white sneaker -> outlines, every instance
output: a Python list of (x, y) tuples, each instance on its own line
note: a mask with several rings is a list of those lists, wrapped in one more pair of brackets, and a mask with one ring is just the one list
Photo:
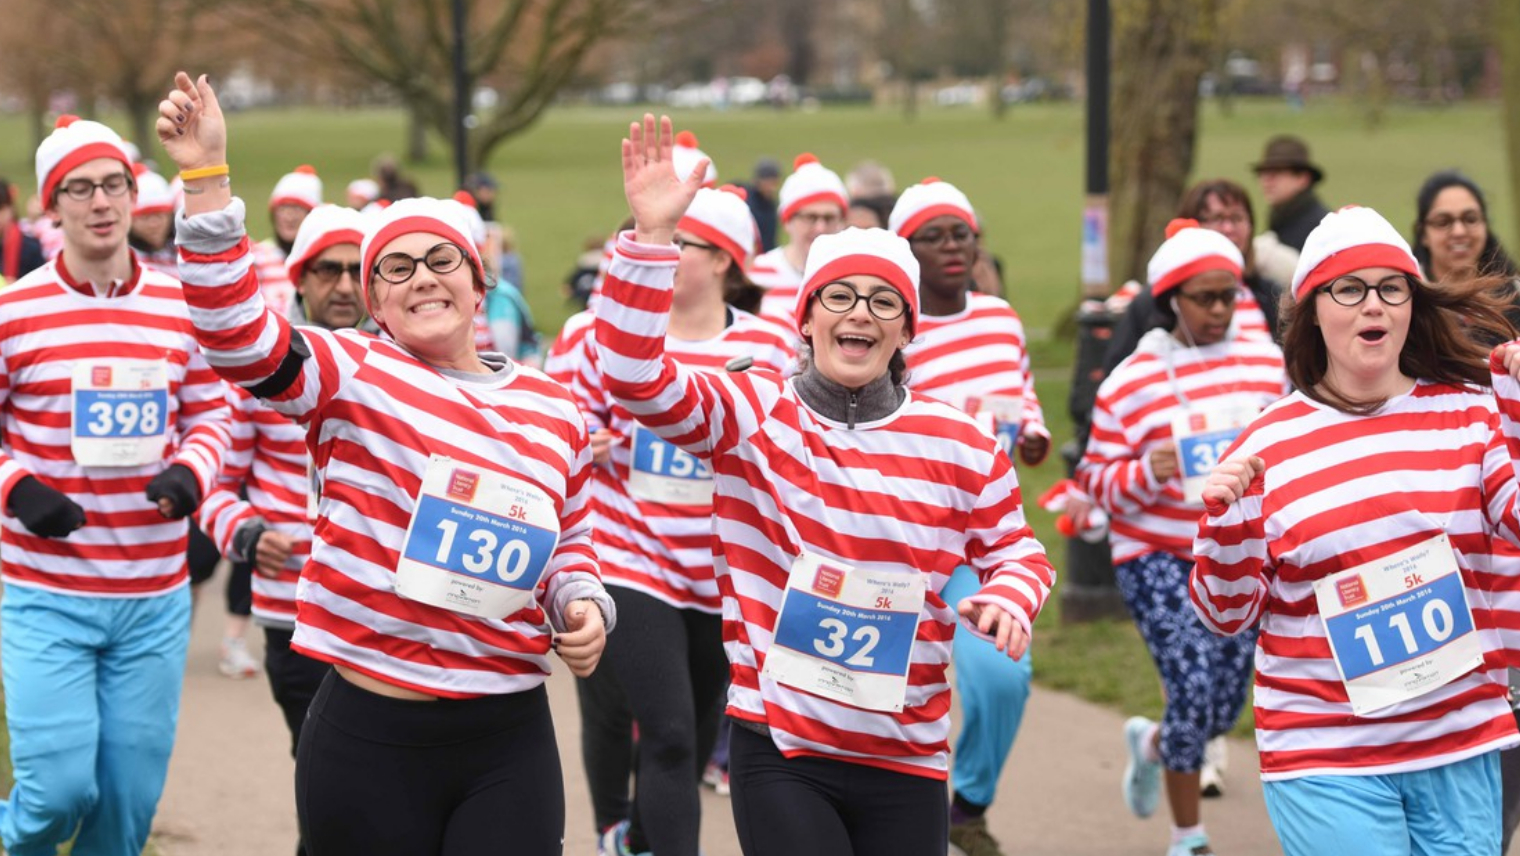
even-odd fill
[(1125, 722), (1124, 735), (1129, 758), (1125, 770), (1122, 786), (1125, 801), (1132, 813), (1141, 818), (1150, 817), (1159, 806), (1162, 787), (1162, 766), (1159, 761), (1152, 761), (1147, 758), (1143, 745), (1155, 723), (1147, 718), (1136, 715)]
[(1214, 853), (1206, 835), (1189, 835), (1181, 841), (1170, 845), (1166, 856), (1213, 856)]
[(253, 678), (260, 672), (259, 665), (249, 653), (244, 639), (238, 638), (224, 638), (221, 644), (218, 671), (226, 677), (239, 680)]

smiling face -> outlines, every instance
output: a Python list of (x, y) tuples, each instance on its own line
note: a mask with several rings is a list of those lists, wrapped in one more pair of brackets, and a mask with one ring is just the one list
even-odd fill
[[(373, 317), (400, 345), (434, 366), (480, 371), (474, 344), (474, 314), (484, 292), (477, 287), (468, 254), (464, 258), (451, 272), (439, 274), (423, 262), (416, 262), (411, 276), (401, 283), (388, 282), (377, 273), (371, 275)], [(451, 244), (447, 238), (424, 232), (412, 232), (393, 239), (374, 256), (384, 269), (387, 255), (398, 254), (415, 258), (425, 257), (439, 244)]]
[(1435, 197), (1421, 227), (1420, 240), (1430, 252), (1431, 276), (1438, 281), (1450, 279), (1452, 275), (1471, 275), (1488, 238), (1487, 223), (1477, 198), (1465, 187), (1454, 185), (1441, 190)]
[(135, 187), (119, 196), (109, 196), (103, 187), (96, 187), (87, 200), (74, 200), (61, 189), (72, 182), (101, 183), (111, 176), (125, 175), (130, 179), (130, 173), (119, 160), (97, 157), (68, 172), (59, 184), (59, 189), (48, 203), (47, 213), (59, 222), (63, 233), (65, 252), (71, 257), (82, 260), (103, 261), (110, 259), (124, 251), (131, 224), (131, 213), (136, 197)]
[[(1413, 299), (1391, 307), (1373, 288), (1357, 306), (1345, 306), (1336, 302), (1323, 286), (1314, 291), (1316, 320), (1326, 345), (1327, 363), (1325, 379), (1344, 395), (1360, 398), (1384, 397), (1397, 393), (1403, 377), (1399, 368), (1399, 359), (1408, 335)], [(1366, 283), (1375, 284), (1399, 275), (1399, 271), (1385, 267), (1357, 269), (1349, 274)]]
[[(867, 307), (871, 296), (880, 296), (878, 311), (890, 301), (900, 306), (904, 303), (901, 294), (884, 280), (871, 274), (846, 277), (821, 289), (811, 298), (801, 333), (811, 343), (813, 363), (825, 377), (847, 388), (859, 389), (886, 374), (893, 354), (907, 345), (910, 338), (908, 316), (906, 312), (890, 320), (881, 320)], [(852, 307), (842, 313), (837, 313), (823, 306), (822, 292), (840, 285), (845, 284), (868, 299), (855, 301)]]

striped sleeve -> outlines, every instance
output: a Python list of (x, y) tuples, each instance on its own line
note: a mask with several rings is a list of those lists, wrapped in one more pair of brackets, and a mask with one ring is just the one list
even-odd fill
[[(1207, 627), (1221, 635), (1235, 635), (1254, 626), (1261, 615), (1268, 589), (1265, 577), (1266, 544), (1262, 514), (1263, 476), (1258, 476), (1238, 501), (1227, 505), (1211, 499), (1207, 502), (1194, 543), (1195, 563), (1190, 580), (1190, 595), (1196, 612)], [(1252, 453), (1237, 447), (1236, 456)]]
[(1110, 514), (1135, 514), (1156, 502), (1164, 485), (1157, 481), (1149, 467), (1144, 450), (1127, 435), (1125, 426), (1112, 406), (1106, 381), (1093, 411), (1091, 435), (1085, 454), (1077, 469), (1078, 482), (1094, 499), (1098, 505)]
[(179, 419), (182, 435), (177, 451), (170, 462), (186, 466), (196, 475), (203, 498), (214, 490), (232, 440), (230, 433), (232, 414), (227, 399), (228, 387), (212, 370), (199, 350), (192, 350), (189, 355), (185, 378), (178, 391), (180, 403)]
[(256, 434), (251, 412), (257, 401), (242, 392), (232, 393), (232, 405), (231, 445), (216, 487), (207, 495), (197, 515), (198, 524), (211, 538), (223, 555), (231, 555), (233, 537), (239, 527), (258, 516), (252, 504), (240, 496), (252, 466)]
[[(979, 573), (983, 586), (970, 600), (974, 603), (997, 605), (1014, 616), (1028, 634), (1031, 630), (1032, 621), (1047, 598), (1054, 581), (1054, 570), (1025, 518), (1020, 490), (1012, 463), (1000, 449), (994, 457), (994, 470), (977, 500), (967, 524), (967, 560)], [(978, 629), (963, 620), (968, 629), (987, 639)]]
[[(9, 497), (12, 490), (19, 481), (31, 474), (11, 453), (11, 443), (2, 443), (0, 447), (0, 510), (9, 509)], [(11, 390), (11, 371), (6, 355), (6, 349), (0, 349), (0, 412), (5, 409), (9, 401)], [(9, 332), (0, 331), (0, 340), (9, 338)]]
[(1507, 467), (1509, 478), (1497, 480), (1488, 492), (1489, 515), (1497, 531), (1513, 544), (1520, 545), (1520, 525), (1517, 525), (1515, 504), (1516, 480), (1520, 478), (1520, 385), (1504, 368), (1502, 356), (1504, 345), (1491, 352), (1490, 366), (1499, 419), (1499, 437), (1502, 441), (1504, 456), (1508, 458)]

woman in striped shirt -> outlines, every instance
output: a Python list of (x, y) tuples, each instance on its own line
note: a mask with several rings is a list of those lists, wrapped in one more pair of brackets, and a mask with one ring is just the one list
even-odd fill
[(1160, 724), (1138, 716), (1125, 723), (1129, 757), (1123, 784), (1126, 801), (1136, 816), (1147, 817), (1157, 809), (1163, 780), (1174, 824), (1169, 856), (1198, 856), (1212, 852), (1201, 821), (1199, 780), (1206, 742), (1232, 728), (1242, 706), (1250, 672), (1251, 638), (1219, 639), (1194, 617), (1186, 594), (1193, 536), (1201, 506), (1199, 489), (1218, 456), (1247, 422), (1285, 391), (1282, 353), (1264, 335), (1238, 334), (1233, 311), (1243, 269), (1242, 255), (1229, 239), (1190, 220), (1175, 220), (1147, 268), (1156, 305), (1172, 323), (1150, 331), (1100, 387), (1094, 409), (1092, 433), (1077, 475), (1082, 486), (1111, 517), (1111, 541), (1118, 585), (1157, 666), (1167, 701)]
[[(1515, 335), (1485, 286), (1436, 289), (1423, 282), (1408, 244), (1374, 210), (1350, 207), (1329, 215), (1309, 237), (1293, 279), (1293, 306), (1283, 334), (1288, 373), (1297, 391), (1261, 414), (1209, 478), (1190, 593), (1199, 616), (1219, 633), (1235, 634), (1258, 626), (1256, 721), (1267, 808), (1288, 854), (1499, 853), (1499, 749), (1516, 744), (1491, 593), (1477, 580), (1492, 567), (1495, 539), (1518, 543), (1515, 473), (1497, 408), (1480, 338)], [(1513, 409), (1512, 395), (1498, 403)]]
[[(916, 323), (918, 265), (905, 241), (882, 230), (851, 230), (814, 241), (794, 318), (809, 349), (799, 373), (788, 380), (769, 372), (713, 374), (688, 370), (663, 352), (673, 276), (679, 258), (674, 231), (698, 184), (678, 181), (671, 166), (669, 121), (646, 116), (622, 143), (626, 190), (636, 229), (620, 236), (596, 322), (607, 388), (642, 424), (709, 464), (714, 474), (714, 548), (731, 682), (728, 711), (734, 722), (730, 760), (736, 821), (742, 846), (748, 854), (944, 854), (948, 830), (946, 780), (949, 689), (945, 675), (957, 612), (1012, 657), (1024, 653), (1032, 620), (1049, 593), (1054, 573), (1024, 519), (1016, 475), (996, 439), (968, 416), (904, 389), (902, 353)], [(955, 609), (938, 595), (959, 563), (976, 567), (984, 585)]]
[(191, 319), (215, 369), (306, 427), (320, 495), (310, 558), (302, 570), (292, 650), (333, 664), (307, 715), (297, 756), (297, 808), (306, 849), (313, 854), (458, 854), (497, 851), (558, 855), (564, 830), (563, 785), (544, 683), (553, 648), (578, 676), (593, 670), (615, 613), (598, 576), (590, 541), (587, 489), (591, 455), (584, 425), (563, 387), (500, 354), (475, 352), (473, 313), (485, 290), (485, 272), (455, 203), (430, 199), (402, 200), (368, 223), (361, 247), (361, 291), (370, 314), (389, 340), (350, 330), (295, 329), (262, 301), (244, 228), (244, 207), (229, 191), (225, 123), (210, 85), (181, 74), (160, 109), (158, 135), (185, 178), (187, 202), (178, 230)]

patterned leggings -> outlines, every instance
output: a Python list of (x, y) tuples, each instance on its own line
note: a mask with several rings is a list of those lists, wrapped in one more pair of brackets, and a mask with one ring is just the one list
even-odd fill
[(1160, 673), (1166, 704), (1160, 732), (1160, 754), (1166, 769), (1189, 773), (1201, 769), (1205, 745), (1210, 739), (1231, 729), (1238, 717), (1251, 676), (1256, 633), (1253, 629), (1232, 637), (1217, 637), (1200, 622), (1188, 597), (1188, 580), (1191, 564), (1171, 554), (1155, 551), (1116, 567), (1117, 584)]

